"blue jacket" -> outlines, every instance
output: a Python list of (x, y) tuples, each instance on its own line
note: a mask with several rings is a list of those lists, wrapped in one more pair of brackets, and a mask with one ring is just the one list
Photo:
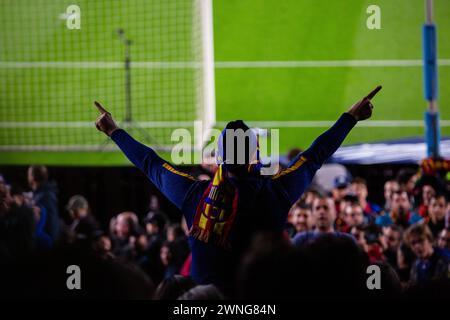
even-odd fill
[(44, 230), (51, 238), (53, 242), (56, 242), (60, 234), (60, 222), (58, 209), (57, 190), (56, 185), (48, 182), (46, 182), (39, 186), (34, 193), (33, 198), (35, 205), (45, 209), (46, 215)]
[[(288, 213), (291, 206), (302, 194), (309, 185), (315, 173), (328, 158), (336, 151), (357, 121), (349, 113), (344, 113), (333, 126), (315, 140), (309, 148), (292, 160), (288, 168), (273, 176), (250, 176), (243, 178), (230, 178), (239, 190), (239, 198), (237, 215), (229, 239), (233, 250), (225, 250), (211, 243), (205, 243), (190, 237), (189, 242), (192, 252), (192, 262), (191, 275), (198, 284), (207, 284), (211, 283), (221, 286), (231, 283), (239, 258), (255, 233), (262, 231), (282, 232), (286, 223)], [(198, 203), (210, 181), (198, 181), (189, 175), (179, 171), (156, 154), (154, 150), (138, 142), (123, 130), (119, 129), (113, 132), (111, 137), (131, 162), (142, 171), (151, 181), (173, 204), (179, 208), (185, 217), (189, 228), (192, 226), (193, 220)]]

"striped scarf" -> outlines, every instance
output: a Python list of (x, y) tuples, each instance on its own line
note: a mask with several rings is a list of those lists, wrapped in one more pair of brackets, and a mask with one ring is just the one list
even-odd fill
[[(223, 248), (227, 249), (231, 248), (228, 238), (234, 222), (237, 212), (239, 193), (238, 188), (232, 184), (230, 180), (226, 178), (226, 165), (222, 163), (219, 166), (212, 181), (203, 194), (197, 207), (192, 226), (189, 232), (189, 235), (203, 242), (207, 243), (211, 241)], [(261, 167), (259, 156), (259, 143), (257, 149), (256, 163), (246, 165), (247, 174), (252, 175), (259, 175)]]
[(190, 230), (190, 235), (199, 240), (206, 243), (212, 241), (222, 247), (229, 248), (228, 237), (237, 213), (238, 195), (238, 190), (226, 177), (225, 169), (222, 163), (218, 168), (211, 183), (205, 191), (197, 207), (196, 212), (192, 226)]

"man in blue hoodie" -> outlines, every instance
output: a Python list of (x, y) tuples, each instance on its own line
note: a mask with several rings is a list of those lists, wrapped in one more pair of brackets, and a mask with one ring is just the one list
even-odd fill
[[(289, 209), (310, 184), (315, 173), (328, 158), (334, 153), (357, 122), (369, 118), (373, 108), (371, 100), (382, 87), (378, 86), (368, 95), (353, 105), (348, 112), (344, 113), (333, 126), (315, 140), (309, 148), (294, 158), (288, 168), (272, 176), (259, 175), (253, 160), (258, 156), (257, 142), (248, 127), (240, 120), (229, 122), (219, 139), (218, 157), (219, 167), (211, 181), (198, 181), (190, 175), (181, 172), (157, 155), (154, 150), (136, 141), (126, 132), (116, 125), (110, 113), (97, 102), (94, 103), (101, 114), (96, 122), (97, 129), (103, 132), (113, 140), (132, 163), (142, 171), (150, 180), (183, 214), (190, 229), (189, 241), (192, 252), (192, 264), (191, 275), (198, 284), (214, 284), (226, 289), (232, 283), (237, 265), (252, 236), (261, 231), (282, 232), (285, 226)], [(248, 133), (249, 139), (245, 145), (245, 150), (238, 150), (238, 144), (226, 139), (228, 132), (240, 130)], [(241, 152), (246, 155), (244, 163), (236, 163), (236, 159)], [(229, 153), (230, 145), (233, 152)]]
[(45, 166), (33, 165), (28, 168), (28, 181), (29, 185), (33, 191), (33, 205), (44, 211), (45, 209), (45, 220), (44, 230), (46, 234), (48, 234), (53, 242), (57, 241), (60, 235), (60, 219), (58, 209), (58, 202), (56, 185), (48, 180), (48, 171)]

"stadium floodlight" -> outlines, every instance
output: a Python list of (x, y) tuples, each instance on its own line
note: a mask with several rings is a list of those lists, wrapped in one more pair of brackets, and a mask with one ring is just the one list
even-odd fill
[[(138, 0), (116, 1), (103, 0), (79, 2), (82, 21), (80, 29), (68, 29), (60, 14), (66, 11), (60, 0), (47, 0), (45, 4), (23, 0), (4, 3), (0, 16), (3, 30), (0, 34), (0, 71), (4, 84), (0, 90), (0, 151), (101, 151), (104, 137), (96, 131), (91, 119), (95, 111), (91, 108), (94, 100), (101, 101), (121, 123), (126, 128), (131, 122), (136, 139), (149, 142), (152, 137), (152, 146), (160, 150), (170, 150), (175, 143), (171, 141), (171, 133), (174, 128), (185, 128), (195, 135), (192, 146), (195, 151), (203, 145), (205, 134), (215, 123), (214, 67), (212, 13), (212, 0), (191, 0), (177, 1), (155, 0)], [(109, 144), (103, 150), (117, 151), (115, 144)], [(201, 125), (202, 130), (193, 130)]]

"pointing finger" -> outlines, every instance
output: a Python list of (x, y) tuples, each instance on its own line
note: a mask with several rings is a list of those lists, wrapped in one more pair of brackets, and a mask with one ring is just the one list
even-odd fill
[(368, 94), (365, 98), (369, 100), (373, 99), (374, 96), (381, 90), (382, 86), (380, 85), (376, 87), (373, 91)]
[(100, 113), (104, 114), (109, 113), (106, 109), (104, 109), (102, 105), (99, 102), (95, 101), (94, 103), (97, 108), (98, 109)]

